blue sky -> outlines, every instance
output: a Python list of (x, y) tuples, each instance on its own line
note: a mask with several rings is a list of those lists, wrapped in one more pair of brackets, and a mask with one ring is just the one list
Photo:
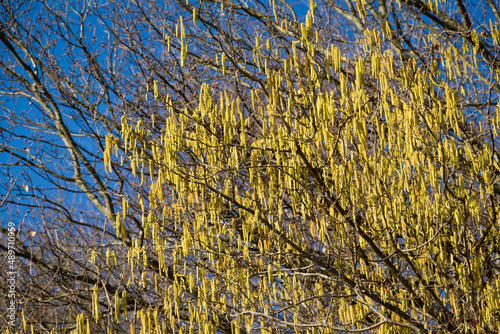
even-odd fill
[[(27, 196), (27, 198), (16, 197), (21, 201), (29, 200), (30, 193), (36, 189), (41, 192), (43, 188), (48, 192), (54, 191), (53, 186), (42, 177), (26, 167), (11, 166), (11, 175), (4, 175), (2, 179), (4, 184), (9, 181), (7, 177), (17, 178), (17, 185), (22, 195)], [(41, 119), (41, 114), (26, 98), (14, 99), (4, 97), (0, 97), (0, 101), (5, 107), (0, 113), (0, 129), (4, 129), (8, 128), (8, 108), (16, 114), (18, 114), (23, 111), (30, 111), (32, 119)], [(24, 215), (26, 210), (22, 208), (17, 208), (11, 204), (0, 208), (0, 220), (3, 227), (8, 219), (17, 220)], [(32, 154), (36, 147), (26, 139), (18, 139), (10, 141), (10, 144), (19, 149), (20, 153), (26, 155), (24, 150), (29, 148)], [(300, 20), (303, 20), (309, 8), (309, 1), (300, 0), (294, 1), (293, 6)], [(80, 138), (82, 144), (87, 148), (89, 152), (98, 152), (99, 149), (92, 140), (87, 140), (84, 138)], [(79, 127), (77, 124), (80, 120), (72, 120), (68, 118), (65, 120), (70, 130), (78, 131)], [(18, 159), (13, 159), (5, 152), (0, 154), (0, 163), (13, 163)], [(105, 40), (108, 35), (105, 30), (96, 30), (97, 39)], [(61, 143), (60, 139), (53, 135), (45, 135), (44, 139), (48, 140), (55, 143)], [(30, 131), (24, 128), (16, 128), (15, 133), (22, 135), (28, 135)], [(62, 43), (55, 48), (62, 54), (64, 53), (64, 46)], [(33, 14), (37, 13), (36, 6), (31, 12), (33, 21), (37, 19)], [(105, 105), (101, 105), (99, 109), (102, 113), (107, 112)], [(63, 166), (57, 166), (57, 161), (48, 161), (45, 163), (53, 163), (55, 167), (65, 167)], [(85, 27), (88, 33), (93, 31), (92, 26)], [(63, 172), (69, 175), (74, 171), (69, 169)], [(480, 22), (476, 20), (475, 25), (481, 24), (487, 22)], [(93, 123), (98, 129), (100, 124)], [(64, 68), (67, 64), (59, 64)], [(474, 18), (474, 11), (470, 14)], [(4, 195), (5, 190), (0, 194)], [(88, 22), (92, 22), (92, 17)], [(9, 218), (11, 214), (13, 218)]]

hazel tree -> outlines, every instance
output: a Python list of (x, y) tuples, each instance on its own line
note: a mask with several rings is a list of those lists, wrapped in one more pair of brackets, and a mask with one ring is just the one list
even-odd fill
[[(16, 67), (2, 61), (3, 74), (22, 86), (8, 85), (2, 96), (28, 96), (43, 112), (50, 126), (17, 116), (15, 122), (57, 134), (64, 144), (56, 147), (52, 142), (25, 157), (14, 145), (6, 144), (1, 148), (26, 166), (42, 172), (65, 193), (77, 192), (87, 198), (95, 224), (75, 219), (77, 215), (46, 195), (33, 195), (43, 203), (44, 221), (67, 222), (62, 245), (48, 226), (38, 240), (26, 237), (16, 250), (36, 287), (24, 293), (22, 308), (42, 304), (42, 296), (64, 312), (64, 320), (45, 322), (26, 312), (20, 325), (45, 330), (81, 332), (312, 333), (468, 333), (495, 333), (500, 321), (500, 271), (498, 208), (500, 162), (498, 154), (498, 62), (500, 14), (494, 1), (476, 4), (460, 1), (360, 1), (310, 1), (306, 15), (287, 2), (215, 1), (90, 5), (70, 15), (69, 5), (50, 12), (68, 41), (87, 60), (88, 66), (74, 62), (86, 82), (65, 75), (52, 59), (50, 45), (39, 55), (18, 36), (19, 24), (15, 19), (1, 24), (0, 39)], [(85, 12), (107, 30), (108, 41), (87, 40), (84, 32)], [(99, 148), (95, 156), (79, 141), (74, 126)], [(43, 158), (58, 149), (67, 155), (49, 155), (68, 169), (55, 171)], [(67, 122), (63, 110), (85, 124)], [(109, 53), (100, 53), (97, 43), (104, 43)], [(45, 307), (39, 316), (52, 314)]]
[[(183, 308), (193, 317), (198, 331), (213, 330), (224, 319), (237, 329), (265, 331), (350, 332), (373, 330), (399, 332), (493, 332), (498, 326), (499, 277), (498, 270), (497, 176), (500, 168), (496, 150), (498, 119), (496, 114), (497, 62), (487, 50), (498, 42), (496, 26), (491, 22), (489, 31), (481, 36), (473, 28), (455, 44), (441, 42), (429, 26), (417, 42), (413, 36), (396, 39), (389, 19), (378, 29), (363, 28), (352, 55), (335, 43), (326, 46), (320, 39), (314, 2), (299, 30), (284, 42), (257, 38), (252, 50), (256, 68), (262, 73), (261, 85), (248, 87), (245, 95), (234, 94), (234, 86), (216, 93), (208, 83), (201, 86), (197, 105), (186, 107), (176, 106), (168, 92), (163, 93), (154, 81), (154, 97), (165, 101), (166, 116), (157, 135), (146, 129), (143, 120), (122, 119), (121, 138), (108, 137), (105, 163), (111, 168), (111, 156), (120, 144), (131, 152), (124, 155), (147, 190), (149, 206), (142, 208), (144, 239), (149, 237), (148, 252), (170, 260), (174, 282), (167, 300), (177, 318)], [(217, 61), (224, 74), (230, 65), (237, 85), (243, 83), (246, 70), (224, 52)], [(483, 105), (472, 110), (468, 91), (474, 89), (475, 72), (488, 79), (488, 91), (476, 93)], [(189, 41), (180, 18), (181, 66), (188, 66)], [(428, 60), (413, 51), (405, 52), (402, 43), (428, 45)], [(438, 18), (445, 5), (440, 2), (421, 5)], [(358, 10), (359, 22), (367, 22), (369, 4), (359, 1)], [(288, 19), (275, 15), (275, 26), (285, 32), (291, 27)], [(119, 237), (126, 236), (125, 221), (117, 219)], [(288, 54), (278, 58), (281, 42), (290, 45)], [(195, 303), (187, 302), (192, 294), (197, 297)]]

